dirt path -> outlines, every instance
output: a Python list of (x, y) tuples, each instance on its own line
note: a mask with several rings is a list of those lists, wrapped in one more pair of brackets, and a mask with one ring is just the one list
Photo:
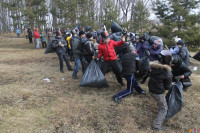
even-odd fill
[[(157, 113), (155, 102), (149, 93), (145, 96), (141, 96), (136, 93), (122, 100), (122, 104), (118, 105), (112, 101), (111, 97), (122, 89), (116, 81), (112, 73), (107, 74), (106, 77), (110, 87), (101, 89), (95, 88), (83, 88), (79, 86), (80, 80), (74, 80), (71, 78), (72, 72), (67, 71), (67, 67), (65, 67), (65, 73), (63, 74), (59, 72), (59, 64), (57, 55), (55, 53), (44, 55), (44, 49), (37, 50), (33, 48), (33, 44), (29, 44), (27, 39), (8, 38), (2, 37), (0, 39), (0, 132), (5, 133), (30, 133), (91, 133), (95, 132), (99, 133), (110, 132), (119, 133), (123, 132), (132, 133), (152, 133), (151, 124)], [(185, 133), (189, 132), (189, 129), (196, 129), (200, 128), (200, 96), (199, 86), (200, 72), (198, 69), (191, 77), (193, 85), (187, 92), (184, 92), (184, 97), (185, 105), (181, 112), (176, 115), (176, 116), (166, 123), (167, 129), (166, 133)], [(192, 60), (192, 67), (197, 66), (200, 70), (200, 62)], [(42, 79), (49, 78), (52, 82), (48, 83)], [(147, 84), (141, 86), (148, 92)], [(81, 70), (77, 75), (81, 78)], [(74, 62), (70, 63), (74, 66)]]

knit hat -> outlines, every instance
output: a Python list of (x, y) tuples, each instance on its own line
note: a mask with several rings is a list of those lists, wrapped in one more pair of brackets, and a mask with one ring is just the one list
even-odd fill
[(90, 32), (86, 34), (86, 36), (88, 39), (92, 37), (93, 37), (93, 36)]
[(177, 43), (177, 45), (179, 45), (184, 46), (185, 44), (183, 40), (179, 40)]
[(86, 33), (84, 31), (80, 31), (79, 34), (79, 36), (84, 35)]
[(103, 40), (107, 40), (105, 39), (109, 38), (109, 35), (107, 31), (103, 31), (101, 34), (101, 38), (102, 36)]

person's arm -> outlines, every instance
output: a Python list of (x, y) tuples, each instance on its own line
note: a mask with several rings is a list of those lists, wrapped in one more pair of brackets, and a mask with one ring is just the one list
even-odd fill
[(192, 73), (192, 72), (185, 64), (183, 68), (184, 74), (183, 73), (184, 77), (189, 77)]
[(145, 41), (142, 46), (143, 48), (149, 50), (150, 49), (150, 45), (148, 41)]
[(182, 59), (186, 58), (187, 53), (185, 52), (187, 51), (182, 50), (178, 52), (180, 53), (179, 54)]
[(167, 71), (167, 74), (165, 80), (164, 79), (163, 83), (165, 90), (170, 90), (171, 89), (172, 79), (173, 75), (172, 75), (171, 71)]
[(103, 54), (102, 48), (101, 50), (98, 46), (98, 58), (100, 58), (104, 55)]
[(121, 41), (115, 41), (111, 42), (113, 43), (113, 46), (118, 47), (122, 46), (125, 42), (123, 40)]
[(94, 55), (94, 51), (92, 47), (92, 42), (91, 44), (90, 42), (86, 44), (85, 47), (86, 51), (88, 52), (90, 56), (93, 56)]

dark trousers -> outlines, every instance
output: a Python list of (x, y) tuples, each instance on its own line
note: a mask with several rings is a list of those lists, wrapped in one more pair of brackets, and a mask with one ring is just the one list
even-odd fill
[(112, 69), (117, 78), (118, 83), (122, 83), (123, 82), (122, 79), (121, 73), (118, 62), (116, 61), (118, 60), (114, 60), (112, 61), (104, 61), (103, 68), (102, 73), (103, 71), (104, 76), (105, 75), (111, 65), (111, 67)]
[(33, 43), (32, 40), (32, 38), (29, 38), (29, 43)]
[(42, 42), (43, 49), (44, 48), (48, 47), (47, 46), (46, 42)]
[(63, 70), (63, 59), (64, 59), (68, 68), (68, 69), (72, 69), (70, 64), (66, 53), (57, 53), (59, 58), (60, 66), (60, 71)]
[(127, 89), (122, 91), (115, 95), (115, 97), (119, 98), (123, 98), (131, 94), (132, 92), (133, 94), (134, 89), (139, 93), (141, 93), (143, 91), (137, 82), (137, 81), (134, 76), (135, 75), (124, 75), (124, 77), (127, 81)]

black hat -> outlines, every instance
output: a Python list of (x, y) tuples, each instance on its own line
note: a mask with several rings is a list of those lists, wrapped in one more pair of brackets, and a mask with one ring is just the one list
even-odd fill
[(179, 45), (184, 46), (185, 44), (183, 40), (179, 40), (177, 43), (177, 45)]
[(79, 34), (79, 36), (84, 35), (86, 33), (84, 31), (80, 31)]
[(103, 31), (101, 34), (101, 36), (104, 40), (108, 38), (109, 36), (108, 32), (107, 31)]
[(58, 29), (56, 32), (56, 36), (61, 36), (60, 32), (59, 31)]
[(86, 34), (86, 36), (88, 39), (92, 37), (93, 37), (93, 36), (90, 32)]

